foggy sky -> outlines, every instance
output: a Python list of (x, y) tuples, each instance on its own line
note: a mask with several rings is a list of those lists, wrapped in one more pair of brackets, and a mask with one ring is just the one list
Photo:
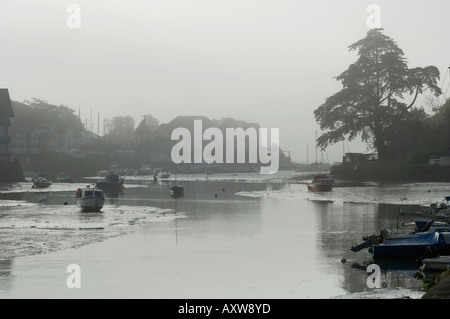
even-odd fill
[[(305, 162), (307, 143), (309, 147), (309, 162), (315, 161), (314, 147), (315, 133), (321, 134), (312, 112), (328, 98), (342, 87), (334, 78), (356, 60), (356, 53), (347, 51), (349, 45), (365, 37), (367, 32), (368, 4), (377, 4), (381, 9), (381, 26), (386, 34), (396, 40), (408, 60), (408, 67), (434, 65), (440, 69), (442, 81), (450, 63), (449, 21), (450, 5), (449, 0), (418, 1), (302, 0), (81, 0), (41, 0), (0, 0), (0, 38), (2, 42), (0, 53), (0, 87), (8, 88), (12, 99), (18, 101), (39, 98), (58, 105), (63, 104), (81, 112), (82, 120), (94, 113), (95, 133), (98, 112), (102, 120), (113, 116), (132, 115), (138, 123), (144, 114), (151, 114), (164, 124), (179, 115), (205, 115), (212, 119), (227, 117), (259, 123), (263, 127), (280, 129), (281, 149), (290, 151), (294, 160)], [(67, 6), (77, 4), (81, 9), (81, 28), (69, 28)], [(341, 160), (343, 150), (341, 144), (328, 148), (324, 159), (331, 163)], [(345, 151), (366, 151), (365, 146), (357, 141), (346, 145)], [(447, 82), (442, 84), (445, 92)]]

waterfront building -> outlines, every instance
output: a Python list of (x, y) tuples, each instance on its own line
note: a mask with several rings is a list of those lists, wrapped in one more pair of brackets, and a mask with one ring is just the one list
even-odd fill
[(2, 88), (0, 91), (0, 183), (9, 182), (16, 182), (23, 181), (24, 179), (21, 167), (19, 161), (15, 159), (11, 158), (9, 151), (9, 145), (11, 142), (11, 138), (8, 134), (8, 130), (11, 124), (11, 120), (14, 116), (8, 89)]

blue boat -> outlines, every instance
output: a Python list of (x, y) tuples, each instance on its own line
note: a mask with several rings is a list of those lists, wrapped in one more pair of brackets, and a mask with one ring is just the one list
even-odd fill
[(409, 258), (420, 259), (426, 255), (435, 254), (450, 254), (450, 233), (432, 232), (434, 233), (426, 233), (426, 234), (403, 239), (386, 241), (381, 244), (372, 246), (369, 251), (373, 253), (373, 259), (377, 258), (382, 259), (386, 258), (391, 259), (393, 258), (398, 259), (404, 259)]

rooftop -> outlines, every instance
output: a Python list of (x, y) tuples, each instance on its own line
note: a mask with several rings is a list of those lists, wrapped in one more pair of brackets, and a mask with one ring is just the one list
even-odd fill
[(10, 118), (14, 117), (14, 115), (12, 107), (8, 89), (2, 88), (0, 88), (0, 118)]

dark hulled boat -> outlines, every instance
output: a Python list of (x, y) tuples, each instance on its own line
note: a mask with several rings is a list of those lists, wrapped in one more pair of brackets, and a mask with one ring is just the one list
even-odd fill
[(333, 189), (334, 183), (334, 179), (325, 175), (316, 175), (313, 179), (311, 183), (308, 184), (308, 190), (311, 191), (330, 191)]
[(109, 190), (123, 190), (124, 186), (123, 185), (125, 181), (124, 179), (117, 174), (113, 174), (112, 172), (106, 176), (102, 181), (96, 183), (96, 187), (104, 191)]

